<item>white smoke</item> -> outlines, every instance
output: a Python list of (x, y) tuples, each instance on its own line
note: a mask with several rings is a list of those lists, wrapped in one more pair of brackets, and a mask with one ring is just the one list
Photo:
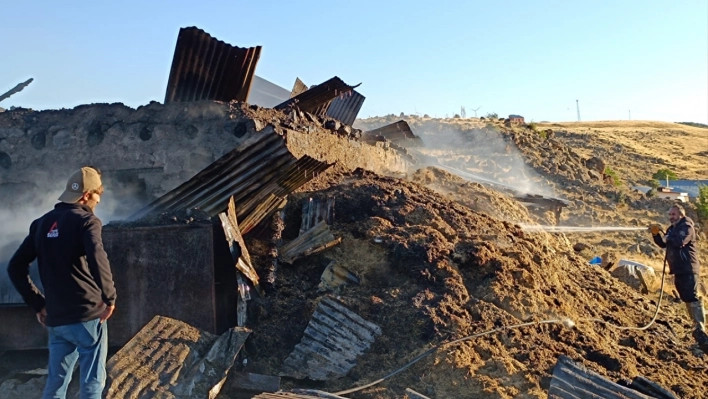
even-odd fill
[(543, 177), (527, 165), (519, 150), (513, 142), (505, 140), (503, 136), (492, 127), (480, 127), (458, 126), (429, 122), (412, 128), (416, 134), (420, 136), (424, 144), (424, 148), (418, 150), (425, 156), (426, 166), (437, 166), (466, 179), (489, 185), (495, 185), (514, 190), (522, 194), (537, 194), (547, 196), (554, 195), (552, 188), (545, 184)]

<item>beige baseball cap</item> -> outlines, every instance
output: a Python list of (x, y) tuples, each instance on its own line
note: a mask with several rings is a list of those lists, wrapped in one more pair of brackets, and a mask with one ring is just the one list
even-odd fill
[(97, 190), (102, 186), (100, 175), (96, 169), (89, 167), (82, 167), (81, 169), (75, 172), (68, 178), (65, 190), (58, 199), (62, 202), (69, 203), (75, 203), (79, 201), (85, 193)]

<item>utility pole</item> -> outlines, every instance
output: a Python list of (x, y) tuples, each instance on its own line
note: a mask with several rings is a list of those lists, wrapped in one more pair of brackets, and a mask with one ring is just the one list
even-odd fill
[(631, 120), (631, 110), (628, 111), (629, 118), (627, 119)]
[(578, 123), (579, 121), (580, 123), (581, 118), (580, 117), (579, 102), (580, 101), (576, 99), (577, 116)]

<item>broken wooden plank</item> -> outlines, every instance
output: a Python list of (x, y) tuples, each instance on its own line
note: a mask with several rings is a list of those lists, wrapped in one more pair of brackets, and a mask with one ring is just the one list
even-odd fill
[(232, 196), (228, 203), (227, 212), (218, 214), (222, 225), (236, 268), (251, 281), (257, 291), (263, 296), (264, 293), (259, 283), (259, 276), (252, 265), (250, 257), (239, 228), (236, 215), (235, 202)]
[(643, 394), (615, 383), (581, 365), (575, 363), (567, 356), (561, 354), (554, 368), (548, 395), (549, 399), (594, 399), (598, 398), (611, 399), (654, 399)]
[(239, 226), (241, 227), (242, 234), (246, 234), (256, 227), (264, 218), (273, 213), (278, 209), (282, 209), (287, 203), (287, 199), (278, 196), (271, 193), (256, 206), (253, 211), (249, 213), (246, 217), (244, 217)]
[(297, 259), (322, 251), (340, 243), (342, 238), (336, 239), (330, 230), (329, 227), (325, 221), (321, 221), (312, 228), (292, 241), (279, 248), (280, 260), (286, 263), (292, 264)]
[(229, 330), (220, 336), (213, 335), (177, 320), (161, 316), (155, 316), (151, 321), (108, 361), (106, 369), (108, 376), (106, 395), (107, 399), (188, 398), (194, 397), (213, 398), (219, 392), (240, 350), (251, 330), (236, 327)]

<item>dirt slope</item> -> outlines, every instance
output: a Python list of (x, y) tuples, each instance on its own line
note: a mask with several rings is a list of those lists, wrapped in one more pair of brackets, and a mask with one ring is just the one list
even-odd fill
[[(561, 235), (523, 233), (517, 226), (466, 206), (413, 182), (365, 173), (333, 175), (328, 182), (316, 182), (318, 190), (302, 196), (336, 197), (336, 220), (332, 227), (336, 236), (343, 237), (342, 245), (277, 270), (276, 293), (256, 300), (250, 311), (249, 324), (256, 327), (245, 349), (249, 360), (246, 371), (274, 374), (300, 338), (308, 320), (320, 297), (329, 293), (318, 291), (319, 277), (330, 260), (336, 260), (360, 277), (361, 285), (344, 287), (334, 294), (357, 314), (381, 326), (384, 333), (345, 378), (326, 383), (283, 380), (284, 387), (306, 386), (335, 392), (362, 382), (373, 381), (394, 370), (436, 343), (519, 322), (569, 316), (577, 324), (572, 330), (559, 324), (527, 327), (485, 337), (434, 354), (389, 381), (351, 396), (369, 398), (401, 398), (407, 386), (436, 398), (545, 398), (552, 368), (561, 353), (614, 380), (629, 379), (641, 374), (673, 390), (683, 398), (702, 398), (708, 381), (704, 357), (694, 350), (688, 331), (690, 325), (677, 304), (664, 306), (658, 323), (645, 332), (621, 332), (589, 319), (598, 319), (633, 327), (650, 321), (655, 304), (653, 297), (644, 296), (611, 277), (608, 272), (588, 265)], [(288, 204), (284, 240), (294, 239), (301, 207), (296, 198)], [(519, 204), (500, 200), (487, 208), (503, 215), (523, 215)], [(267, 254), (267, 243), (253, 239), (248, 245), (258, 265)], [(445, 184), (430, 177), (429, 183)], [(482, 196), (492, 191), (481, 189)]]

